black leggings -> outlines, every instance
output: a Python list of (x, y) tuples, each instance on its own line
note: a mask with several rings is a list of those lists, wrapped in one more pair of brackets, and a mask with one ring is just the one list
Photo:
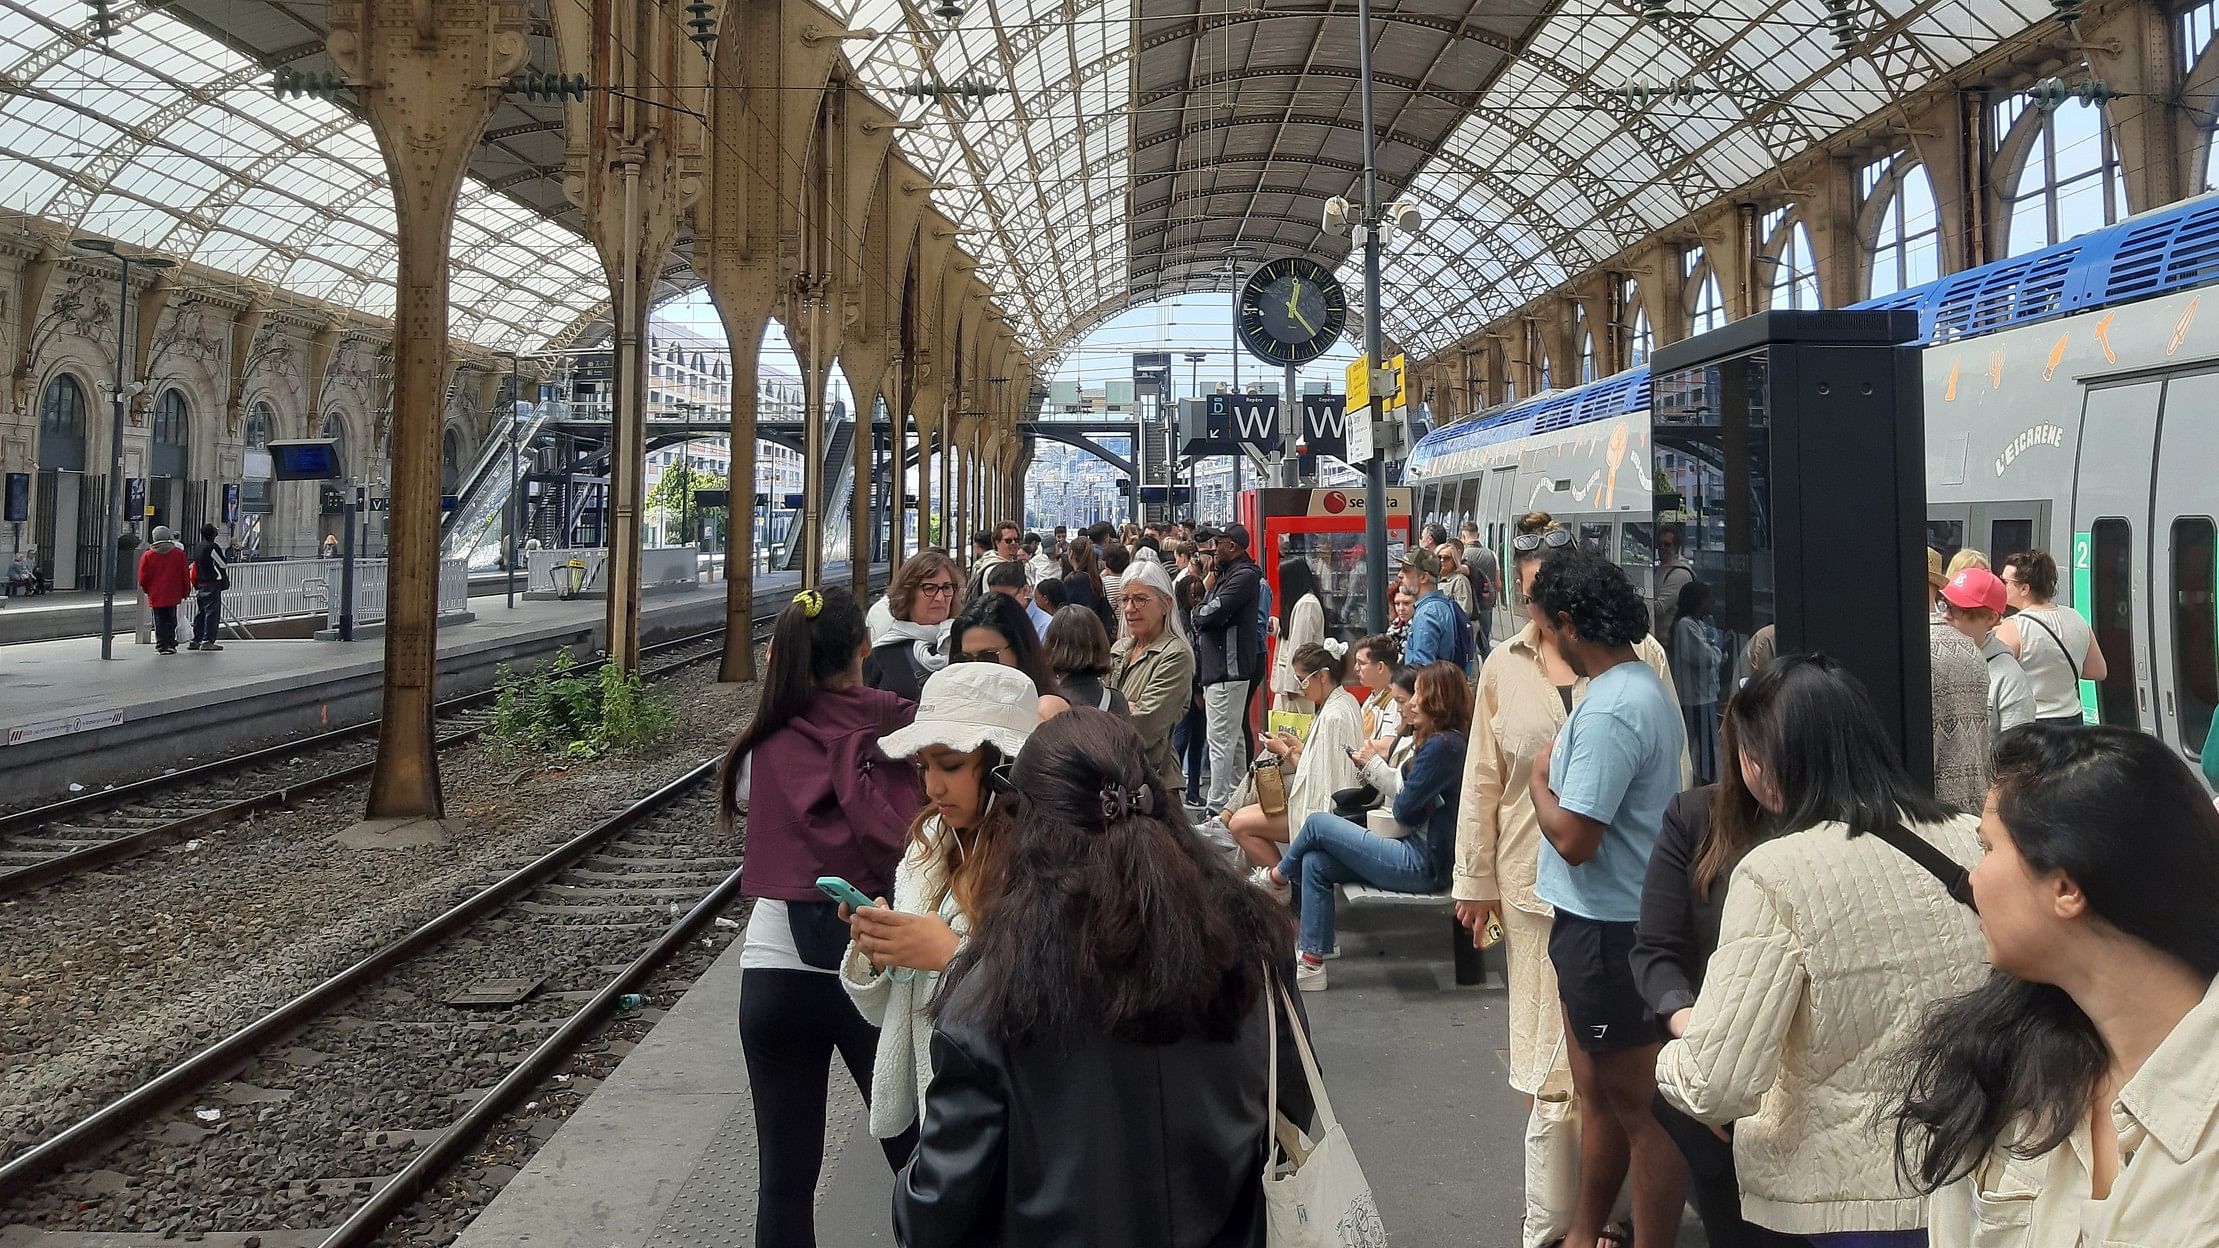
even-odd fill
[[(799, 970), (749, 969), (743, 971), (739, 1024), (757, 1129), (759, 1178), (754, 1241), (758, 1248), (815, 1248), (814, 1200), (823, 1162), (831, 1058), (835, 1048), (867, 1100), (879, 1032), (861, 1016), (834, 974)], [(916, 1144), (915, 1125), (900, 1137), (880, 1141), (891, 1167), (899, 1170)]]

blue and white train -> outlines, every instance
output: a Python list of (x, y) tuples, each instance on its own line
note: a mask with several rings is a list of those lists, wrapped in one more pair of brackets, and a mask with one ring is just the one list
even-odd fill
[[(1967, 545), (1995, 560), (2030, 547), (2052, 550), (2060, 565), (2060, 597), (2088, 617), (2108, 660), (2110, 677), (2091, 691), (2101, 720), (2152, 730), (2192, 759), (2199, 758), (2219, 704), (2219, 628), (2215, 628), (2215, 573), (2219, 555), (2219, 193), (2181, 202), (2041, 251), (1986, 265), (1856, 307), (1916, 309), (1923, 362), (1929, 541), (1946, 556)], [(1656, 502), (1697, 497), (1705, 464), (1650, 445), (1648, 368), (1642, 367), (1572, 389), (1553, 391), (1436, 430), (1419, 441), (1404, 467), (1418, 516), (1450, 525), (1471, 519), (1498, 553), (1523, 513), (1543, 509), (1644, 580), (1652, 563)], [(1696, 529), (1709, 521), (1697, 512), (1663, 517)], [(1853, 592), (1858, 569), (1847, 559), (1841, 570), (1845, 592)], [(1688, 545), (1717, 548), (1697, 530)]]

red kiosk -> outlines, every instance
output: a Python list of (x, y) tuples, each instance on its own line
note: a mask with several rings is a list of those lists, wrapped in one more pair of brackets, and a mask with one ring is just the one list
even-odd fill
[[(1282, 563), (1290, 559), (1305, 559), (1315, 574), (1328, 618), (1336, 623), (1330, 634), (1351, 642), (1369, 633), (1366, 594), (1367, 565), (1364, 541), (1366, 492), (1363, 486), (1344, 488), (1266, 488), (1242, 492), (1237, 503), (1239, 517), (1257, 543), (1254, 553), (1272, 593), (1275, 616), (1283, 613), (1285, 605), (1280, 579)], [(1413, 541), (1413, 489), (1397, 486), (1386, 490), (1388, 542), (1393, 555)], [(1277, 646), (1275, 641), (1266, 647), (1267, 672)], [(1390, 591), (1398, 569), (1389, 567)]]

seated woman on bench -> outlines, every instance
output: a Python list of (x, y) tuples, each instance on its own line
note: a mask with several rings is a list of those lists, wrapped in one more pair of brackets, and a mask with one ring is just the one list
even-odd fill
[(1302, 739), (1285, 732), (1262, 736), (1261, 745), (1280, 759), (1286, 809), (1278, 815), (1267, 814), (1253, 796), (1253, 780), (1245, 781), (1223, 819), (1225, 828), (1259, 872), (1279, 862), (1290, 835), (1311, 814), (1332, 809), (1332, 793), (1360, 784), (1354, 752), (1363, 742), (1362, 707), (1343, 685), (1348, 650), (1345, 642), (1332, 639), (1299, 647), (1292, 656), (1293, 675), (1300, 682), (1301, 696), (1319, 709)]
[(36, 569), (35, 554), (36, 548), (32, 547), (18, 552), (7, 568), (5, 585), (8, 595), (35, 593), (41, 580)]
[(1329, 812), (1309, 815), (1279, 864), (1270, 870), (1270, 884), (1281, 888), (1300, 881), (1297, 987), (1320, 991), (1326, 986), (1324, 962), (1336, 952), (1333, 886), (1344, 883), (1361, 883), (1401, 892), (1433, 893), (1446, 887), (1454, 857), (1455, 832), (1466, 751), (1465, 728), (1472, 714), (1471, 687), (1459, 667), (1438, 660), (1418, 670), (1406, 714), (1415, 727), (1415, 743), (1391, 801), (1394, 820), (1406, 834), (1399, 838), (1381, 836)]

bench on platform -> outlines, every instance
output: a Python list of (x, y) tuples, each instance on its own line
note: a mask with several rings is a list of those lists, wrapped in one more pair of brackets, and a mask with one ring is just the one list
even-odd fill
[(1473, 946), (1470, 932), (1457, 922), (1453, 914), (1454, 899), (1448, 891), (1420, 893), (1386, 889), (1360, 883), (1345, 883), (1340, 886), (1345, 900), (1352, 906), (1373, 906), (1439, 907), (1450, 910), (1450, 930), (1455, 982), (1460, 986), (1479, 986), (1487, 981), (1486, 952)]

